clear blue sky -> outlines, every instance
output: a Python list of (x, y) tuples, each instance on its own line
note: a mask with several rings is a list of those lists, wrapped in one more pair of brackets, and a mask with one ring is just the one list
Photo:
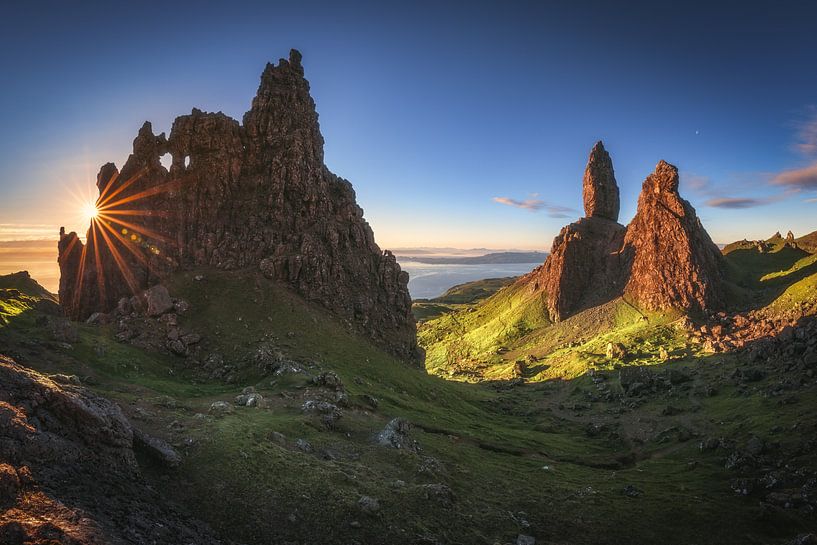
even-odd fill
[[(622, 223), (633, 216), (640, 184), (662, 158), (681, 168), (683, 194), (693, 203), (716, 242), (762, 237), (790, 229), (800, 234), (817, 229), (817, 53), (815, 42), (817, 3), (811, 2), (591, 2), (239, 2), (214, 2), (19, 2), (4, 6), (0, 27), (0, 238), (53, 232), (60, 225), (85, 231), (70, 192), (89, 191), (99, 166), (110, 160), (121, 166), (143, 121), (151, 120), (156, 131), (168, 130), (174, 117), (196, 108), (224, 112), (238, 119), (249, 107), (265, 63), (286, 56), (291, 47), (299, 48), (320, 116), (329, 168), (352, 182), (381, 247), (430, 246), (547, 248), (560, 227), (581, 215), (581, 179), (587, 152), (601, 138), (612, 155), (622, 193)], [(495, 201), (529, 202), (527, 209)]]

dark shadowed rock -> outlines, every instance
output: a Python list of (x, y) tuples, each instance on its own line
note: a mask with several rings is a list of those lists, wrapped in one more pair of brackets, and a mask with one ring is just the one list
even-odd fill
[[(19, 365), (9, 358), (0, 355), (0, 512), (0, 543), (35, 545), (71, 544), (76, 545), (93, 545), (105, 543), (195, 543), (213, 545), (220, 543), (203, 524), (183, 513), (142, 479), (133, 449), (134, 430), (117, 405), (76, 385), (57, 382)], [(168, 456), (169, 449), (164, 442), (151, 438), (149, 442)]]
[(153, 317), (159, 316), (173, 309), (173, 302), (167, 289), (162, 285), (155, 285), (144, 292), (144, 296), (147, 307), (147, 315)]
[(654, 310), (672, 308), (691, 310), (713, 309), (723, 304), (723, 256), (703, 227), (692, 206), (678, 195), (679, 176), (677, 168), (661, 160), (651, 175), (646, 178), (639, 197), (637, 213), (627, 229), (624, 251), (632, 260), (625, 294), (643, 308)]
[[(241, 123), (221, 113), (208, 113), (196, 110), (175, 120), (169, 137), (153, 134), (150, 122), (143, 125), (133, 143), (133, 152), (119, 172), (113, 164), (102, 166), (97, 183), (105, 221), (93, 221), (84, 246), (75, 233), (61, 232), (59, 244), (60, 301), (70, 317), (84, 319), (93, 312), (113, 310), (120, 299), (157, 283), (172, 272), (187, 266), (210, 266), (225, 270), (250, 268), (287, 284), (308, 300), (324, 306), (373, 341), (401, 358), (420, 358), (407, 284), (408, 278), (390, 252), (381, 252), (356, 200), (351, 183), (332, 174), (323, 163), (323, 139), (299, 53), (293, 50), (289, 58), (265, 67), (256, 97)], [(167, 171), (159, 158), (169, 152), (173, 164)]]
[(583, 196), (585, 216), (589, 218), (594, 217), (602, 217), (617, 223), (620, 209), (619, 189), (615, 179), (612, 161), (602, 142), (598, 141), (591, 151), (584, 175), (583, 184)]

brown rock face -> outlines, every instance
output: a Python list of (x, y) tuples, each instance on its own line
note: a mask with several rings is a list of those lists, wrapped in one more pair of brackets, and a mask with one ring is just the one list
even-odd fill
[(586, 217), (563, 228), (554, 240), (550, 254), (542, 267), (533, 272), (533, 290), (544, 290), (551, 320), (561, 320), (579, 311), (604, 302), (617, 296), (623, 287), (619, 252), (624, 238), (625, 228), (616, 222), (619, 209), (619, 191), (613, 173), (612, 160), (599, 141), (591, 151), (584, 176), (583, 189)]
[(612, 161), (602, 142), (600, 141), (595, 144), (590, 154), (583, 181), (583, 195), (585, 214), (588, 218), (596, 217), (605, 218), (617, 223), (620, 209), (619, 189), (615, 179)]
[(723, 257), (703, 227), (692, 206), (678, 195), (679, 178), (677, 168), (661, 160), (654, 171), (644, 182), (636, 215), (628, 227), (624, 242), (625, 252), (633, 259), (624, 293), (643, 308), (654, 310), (669, 308), (692, 310), (714, 309), (723, 303)]
[(530, 285), (533, 291), (544, 291), (551, 321), (563, 320), (582, 310), (605, 303), (625, 294), (643, 308), (653, 310), (672, 308), (691, 310), (713, 309), (722, 303), (722, 277), (723, 257), (700, 223), (693, 208), (678, 195), (678, 169), (662, 161), (644, 183), (636, 216), (627, 228), (607, 217), (618, 217), (619, 199), (611, 159), (599, 141), (591, 152), (583, 183), (585, 208), (588, 216), (563, 228), (554, 240), (550, 254), (544, 264), (519, 281)]
[(581, 310), (606, 302), (617, 296), (623, 287), (620, 251), (625, 233), (625, 228), (616, 222), (599, 217), (584, 218), (563, 228), (554, 241), (551, 252), (544, 264), (539, 275), (540, 288), (547, 294), (546, 300), (551, 320), (556, 321), (564, 319)]
[[(61, 270), (60, 300), (69, 316), (82, 320), (94, 312), (113, 309), (118, 301), (160, 281), (164, 276), (181, 268), (205, 265), (223, 269), (256, 268), (269, 277), (287, 283), (307, 300), (323, 305), (362, 334), (401, 358), (419, 358), (407, 278), (391, 253), (379, 250), (349, 182), (332, 174), (323, 163), (323, 140), (298, 51), (292, 51), (289, 60), (266, 66), (256, 98), (241, 124), (221, 113), (206, 113), (196, 110), (175, 120), (169, 137), (153, 134), (150, 123), (145, 123), (134, 141), (133, 151), (120, 173), (112, 163), (102, 167), (98, 177), (100, 218), (92, 223), (84, 246), (74, 233), (61, 233), (59, 261)], [(173, 159), (169, 172), (159, 161), (168, 152)]]

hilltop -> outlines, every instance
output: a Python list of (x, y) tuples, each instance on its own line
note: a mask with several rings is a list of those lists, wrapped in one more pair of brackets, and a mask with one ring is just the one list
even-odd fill
[[(350, 327), (405, 360), (420, 361), (408, 288), (408, 275), (402, 272), (393, 254), (379, 249), (350, 183), (330, 172), (324, 164), (323, 145), (316, 109), (298, 51), (292, 50), (288, 58), (265, 67), (256, 96), (241, 123), (221, 113), (207, 113), (194, 108), (190, 114), (176, 118), (169, 136), (153, 134), (151, 123), (145, 121), (133, 143), (133, 152), (119, 171), (111, 162), (101, 167), (97, 177), (99, 217), (92, 221), (84, 245), (76, 234), (61, 232), (59, 244), (60, 298), (70, 317), (83, 320), (95, 312), (108, 312), (133, 294), (160, 282), (175, 271), (206, 265), (223, 271), (254, 269), (275, 280), (286, 282), (297, 293), (345, 320)], [(168, 171), (160, 159), (168, 153), (173, 161)]]

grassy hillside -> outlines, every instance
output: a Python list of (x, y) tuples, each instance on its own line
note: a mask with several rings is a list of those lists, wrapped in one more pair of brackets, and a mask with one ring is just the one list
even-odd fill
[(812, 232), (799, 238), (795, 239), (795, 241), (799, 247), (811, 253), (817, 253), (817, 231)]
[[(530, 293), (524, 285), (514, 283), (475, 305), (457, 308), (420, 324), (418, 337), (427, 354), (426, 367), (430, 373), (459, 380), (474, 381), (511, 379), (520, 375), (518, 361), (525, 367), (525, 378), (532, 381), (576, 377), (604, 363), (607, 344), (619, 342), (627, 346), (631, 361), (647, 364), (660, 362), (661, 349), (691, 355), (699, 354), (703, 348), (686, 343), (685, 334), (667, 326), (682, 316), (677, 312), (645, 313), (621, 299), (584, 311), (560, 323), (551, 324), (544, 309), (544, 293)], [(773, 235), (761, 252), (752, 241), (739, 241), (724, 248), (727, 265), (727, 283), (731, 310), (767, 309), (771, 312), (781, 314), (797, 309), (805, 301), (817, 300), (817, 256), (800, 249), (787, 246), (783, 237)]]
[(517, 277), (505, 277), (503, 278), (492, 278), (474, 281), (454, 286), (446, 291), (442, 296), (431, 299), (420, 299), (414, 300), (412, 308), (415, 318), (419, 321), (425, 321), (441, 314), (458, 310), (464, 305), (474, 304), (492, 295), (502, 288), (512, 283)]
[[(511, 284), (475, 308), (444, 315), (422, 330), (423, 341), (462, 339), (469, 358), (497, 357), (482, 378), (500, 379), (503, 366), (525, 353), (537, 358), (525, 372), (528, 383), (495, 379), (476, 384), (445, 380), (403, 364), (349, 333), (344, 325), (258, 274), (201, 270), (178, 275), (169, 285), (171, 293), (188, 301), (191, 310), (179, 315), (180, 326), (202, 332), (205, 354), (217, 353), (238, 369), (231, 384), (204, 377), (199, 362), (114, 341), (115, 326), (78, 325), (77, 343), (53, 342), (31, 301), (20, 301), (20, 311), (0, 332), (0, 344), (22, 363), (42, 371), (78, 374), (86, 385), (119, 402), (136, 425), (167, 440), (185, 455), (178, 471), (143, 463), (145, 475), (158, 487), (230, 539), (243, 543), (512, 543), (519, 534), (536, 536), (538, 543), (582, 544), (647, 543), (778, 543), (814, 527), (808, 514), (773, 507), (759, 516), (757, 497), (735, 494), (730, 483), (744, 474), (727, 468), (723, 460), (758, 436), (802, 455), (785, 461), (798, 467), (813, 463), (813, 449), (801, 448), (805, 437), (781, 435), (774, 430), (793, 425), (817, 409), (813, 383), (794, 403), (782, 403), (767, 393), (776, 386), (772, 375), (747, 386), (728, 378), (746, 364), (734, 355), (704, 355), (670, 324), (675, 316), (644, 316), (621, 300), (553, 326), (543, 319), (542, 301)], [(342, 416), (330, 426), (302, 407), (308, 400), (336, 400), (338, 393), (312, 381), (326, 370), (338, 374), (343, 384)], [(624, 368), (659, 377), (680, 371), (687, 378), (640, 397), (623, 395), (629, 383)], [(377, 444), (376, 436), (394, 416), (408, 420), (420, 450), (388, 448)], [(237, 407), (221, 418), (208, 413), (213, 401), (231, 401), (248, 385), (264, 396), (260, 408)], [(295, 365), (270, 374), (260, 371), (254, 355), (271, 345)], [(627, 344), (629, 354), (617, 362), (602, 356), (608, 339)], [(708, 437), (727, 437), (732, 448), (700, 449)], [(656, 356), (661, 347), (671, 350), (672, 364)], [(431, 349), (430, 363), (442, 357)]]

